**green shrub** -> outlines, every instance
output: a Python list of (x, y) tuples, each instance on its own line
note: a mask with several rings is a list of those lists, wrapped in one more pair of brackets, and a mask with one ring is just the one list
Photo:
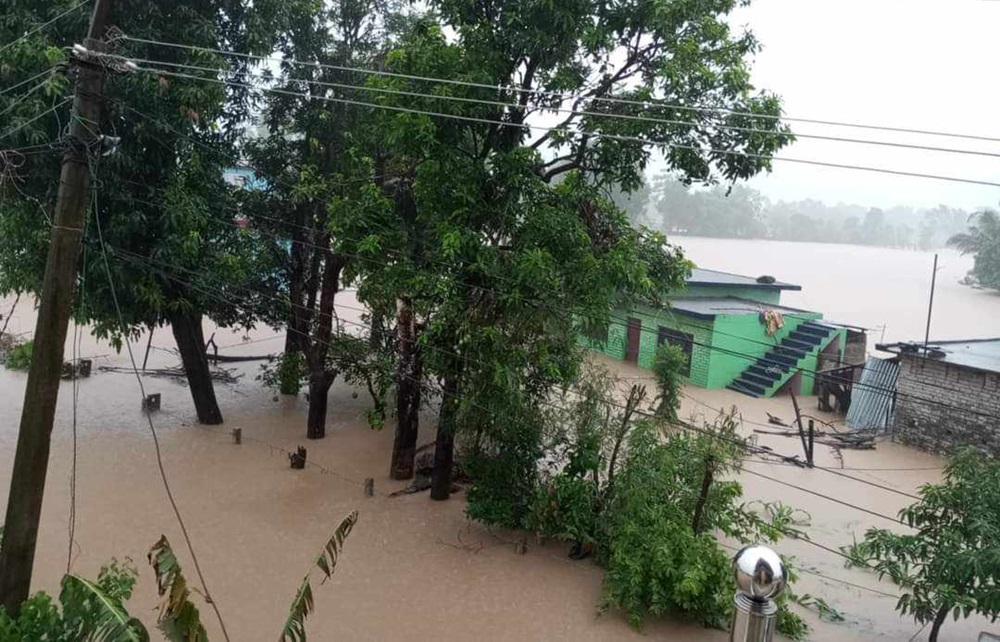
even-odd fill
[[(615, 395), (620, 383), (604, 370), (586, 372), (572, 392), (538, 412), (506, 417), (502, 428), (490, 425), (491, 443), (474, 448), (467, 469), (474, 482), (469, 494), (467, 515), (486, 524), (528, 529), (542, 537), (572, 542), (574, 554), (592, 552), (606, 569), (601, 609), (622, 609), (633, 626), (640, 627), (649, 614), (688, 618), (709, 627), (724, 628), (732, 616), (734, 590), (730, 554), (715, 540), (718, 532), (745, 544), (773, 542), (785, 536), (801, 536), (802, 513), (782, 505), (742, 501), (742, 486), (732, 479), (747, 451), (734, 409), (696, 431), (680, 430), (670, 425), (679, 389), (669, 392), (670, 377), (663, 377), (658, 403), (663, 412), (650, 419), (640, 412), (646, 399), (645, 387), (633, 385), (623, 406)], [(809, 627), (789, 607), (795, 595), (779, 600), (778, 630), (795, 640), (803, 639)], [(701, 496), (707, 469), (712, 472), (707, 494)], [(661, 362), (671, 361), (675, 351), (664, 350)], [(813, 597), (810, 606), (821, 608)]]
[(591, 480), (568, 474), (558, 474), (546, 485), (539, 486), (536, 490), (528, 525), (529, 529), (544, 537), (590, 545), (597, 544), (596, 521), (598, 514), (598, 498), (596, 484)]
[(305, 356), (300, 352), (292, 352), (283, 354), (275, 360), (261, 366), (261, 372), (257, 378), (263, 383), (265, 387), (279, 391), (282, 395), (296, 395), (300, 392), (307, 373)]
[(656, 411), (659, 416), (671, 420), (677, 420), (677, 411), (680, 406), (680, 395), (682, 384), (681, 374), (688, 366), (689, 356), (678, 346), (668, 343), (664, 343), (656, 350), (653, 367), (654, 376), (659, 390)]
[(5, 364), (8, 369), (19, 370), (28, 370), (31, 364), (33, 351), (33, 341), (29, 341), (15, 346), (8, 351), (6, 357)]
[(486, 525), (508, 528), (527, 528), (529, 516), (532, 512), (535, 493), (539, 485), (538, 464), (541, 454), (538, 436), (541, 430), (541, 416), (536, 410), (519, 412), (494, 423), (489, 430), (481, 433), (491, 435), (488, 440), (484, 437), (471, 444), (462, 457), (464, 470), (472, 481), (467, 496), (466, 512), (469, 517)]

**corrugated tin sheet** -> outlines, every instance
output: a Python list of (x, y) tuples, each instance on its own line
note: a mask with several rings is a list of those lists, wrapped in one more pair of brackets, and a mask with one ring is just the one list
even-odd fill
[(853, 387), (850, 407), (845, 422), (847, 427), (858, 430), (870, 430), (884, 433), (891, 424), (894, 407), (894, 394), (899, 369), (897, 364), (889, 360), (868, 357), (859, 380)]

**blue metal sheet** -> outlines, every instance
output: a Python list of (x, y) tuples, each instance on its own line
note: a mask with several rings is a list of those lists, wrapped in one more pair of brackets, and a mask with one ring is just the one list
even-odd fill
[(884, 432), (891, 426), (894, 409), (894, 394), (899, 371), (898, 365), (892, 361), (869, 356), (866, 362), (859, 380), (853, 387), (850, 406), (845, 423), (851, 429)]

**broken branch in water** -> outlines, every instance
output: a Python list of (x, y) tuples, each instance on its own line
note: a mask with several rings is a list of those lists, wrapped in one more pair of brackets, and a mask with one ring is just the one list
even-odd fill
[[(836, 447), (854, 449), (875, 449), (875, 439), (873, 435), (867, 434), (849, 434), (834, 432), (818, 431), (814, 433), (816, 443)], [(754, 429), (755, 433), (797, 438), (801, 435), (796, 431), (772, 431), (768, 430)]]
[[(163, 368), (161, 369), (149, 369), (144, 372), (148, 375), (186, 379), (187, 375), (182, 368)], [(220, 369), (210, 371), (211, 378), (215, 381), (232, 384), (237, 382), (243, 375), (233, 375), (231, 371)], [(134, 371), (130, 368), (111, 366), (100, 366), (99, 370), (106, 372), (125, 373), (131, 373)]]

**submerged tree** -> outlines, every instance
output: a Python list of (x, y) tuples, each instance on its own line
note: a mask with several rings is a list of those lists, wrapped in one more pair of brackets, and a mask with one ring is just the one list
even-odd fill
[[(336, 88), (358, 82), (357, 75), (346, 68), (369, 66), (384, 46), (385, 33), (395, 14), (392, 3), (384, 4), (369, 0), (340, 0), (331, 3), (297, 2), (275, 4), (260, 16), (274, 31), (277, 48), (283, 55), (274, 92), (266, 93), (264, 124), (268, 135), (247, 145), (252, 165), (266, 185), (248, 215), (253, 225), (271, 232), (284, 256), (282, 271), (288, 297), (282, 320), (287, 332), (283, 361), (287, 364), (305, 363), (309, 394), (308, 438), (322, 438), (325, 434), (326, 413), (329, 388), (343, 370), (331, 354), (332, 345), (342, 340), (349, 343), (337, 350), (340, 357), (356, 354), (354, 343), (335, 322), (335, 300), (351, 256), (333, 251), (330, 224), (330, 206), (360, 186), (358, 181), (345, 180), (351, 160), (347, 152), (367, 117), (367, 111), (344, 101)], [(297, 392), (293, 376), (281, 387), (284, 394)], [(373, 347), (383, 344), (376, 331), (370, 334)]]
[(957, 248), (964, 254), (974, 254), (974, 268), (969, 272), (972, 282), (987, 288), (1000, 290), (1000, 216), (994, 210), (986, 210), (976, 214), (971, 218), (974, 222), (969, 228), (968, 232), (957, 234), (948, 239), (948, 245)]

